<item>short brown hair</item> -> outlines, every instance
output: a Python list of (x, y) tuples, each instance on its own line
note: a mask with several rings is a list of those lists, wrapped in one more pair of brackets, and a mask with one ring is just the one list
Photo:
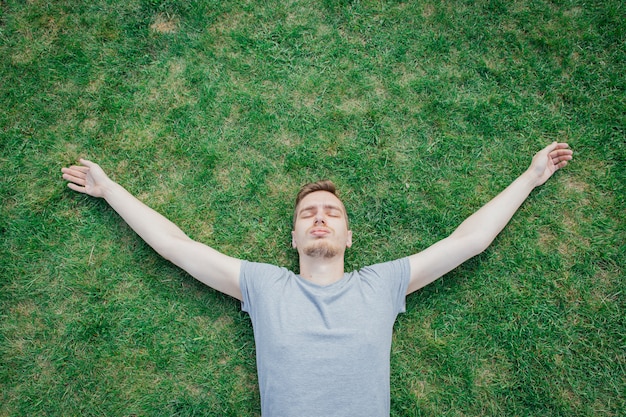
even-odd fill
[[(297, 217), (297, 209), (300, 202), (308, 195), (314, 192), (321, 191), (325, 191), (331, 193), (339, 198), (336, 187), (332, 181), (328, 180), (320, 180), (320, 181), (309, 183), (302, 186), (296, 197), (293, 219), (293, 224), (295, 224)], [(346, 223), (347, 221), (347, 214), (346, 212)]]

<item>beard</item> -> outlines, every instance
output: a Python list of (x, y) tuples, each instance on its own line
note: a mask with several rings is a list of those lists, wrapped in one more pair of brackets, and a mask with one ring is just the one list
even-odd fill
[(338, 255), (340, 251), (337, 247), (324, 240), (318, 240), (310, 245), (304, 249), (304, 253), (308, 256), (316, 258), (332, 258)]

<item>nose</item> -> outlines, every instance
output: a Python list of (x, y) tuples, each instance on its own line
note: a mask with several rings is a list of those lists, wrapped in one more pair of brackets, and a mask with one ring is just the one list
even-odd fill
[(323, 217), (324, 216), (319, 214), (315, 216), (315, 224), (326, 224), (325, 218)]

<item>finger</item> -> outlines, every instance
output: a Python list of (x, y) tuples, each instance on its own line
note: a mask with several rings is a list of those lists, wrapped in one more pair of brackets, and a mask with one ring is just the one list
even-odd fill
[(76, 183), (80, 185), (86, 185), (86, 180), (87, 174), (79, 170), (64, 168), (62, 170), (63, 173), (62, 178), (69, 181)]
[(62, 168), (61, 172), (66, 173), (71, 173), (75, 175), (78, 175), (78, 173), (83, 174), (83, 175), (88, 173), (89, 172), (89, 168), (85, 166), (71, 166), (68, 168)]
[(66, 168), (62, 169), (63, 174), (63, 178), (72, 180), (73, 179), (83, 179), (83, 181), (86, 177), (86, 173), (81, 170), (78, 170)]
[(68, 182), (68, 187), (73, 190), (80, 193), (86, 193), (86, 190), (84, 186), (80, 186), (74, 183), (70, 182), (69, 184)]
[(555, 166), (557, 170), (562, 168), (566, 166), (568, 164), (568, 160), (564, 160), (555, 164)]
[(557, 170), (567, 165), (569, 161), (573, 159), (572, 152), (569, 150), (564, 150), (566, 151), (561, 151), (557, 153), (558, 154), (552, 156), (552, 162), (555, 166)]
[(544, 148), (543, 151), (546, 152), (551, 155), (554, 152), (561, 152), (564, 150), (568, 150), (566, 149), (570, 147), (567, 143), (554, 141), (549, 145)]
[(570, 149), (557, 148), (550, 153), (553, 155), (569, 155), (573, 154), (573, 151)]
[(77, 185), (83, 187), (86, 185), (86, 180), (78, 177), (74, 177), (66, 174), (64, 176), (63, 174), (63, 179), (67, 180), (70, 184), (72, 183)]
[(567, 150), (563, 151), (558, 151), (554, 152), (550, 155), (554, 163), (562, 161), (568, 161), (572, 159), (573, 159), (572, 152)]
[(572, 159), (572, 151), (568, 149), (563, 149), (565, 150), (556, 150), (550, 153), (549, 156), (553, 164), (556, 165), (562, 161), (568, 161)]

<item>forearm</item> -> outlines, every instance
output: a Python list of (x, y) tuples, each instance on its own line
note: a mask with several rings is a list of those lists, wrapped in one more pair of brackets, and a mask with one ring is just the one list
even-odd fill
[(527, 171), (514, 181), (504, 190), (480, 209), (462, 223), (454, 232), (451, 237), (456, 238), (467, 239), (474, 248), (476, 253), (483, 252), (508, 223), (512, 217), (536, 186), (536, 177), (529, 171)]
[(178, 239), (188, 239), (185, 233), (177, 226), (165, 217), (143, 203), (135, 197), (120, 185), (111, 180), (105, 188), (103, 197), (107, 202), (139, 236), (162, 256), (169, 259), (168, 251), (168, 247)]
[(413, 292), (445, 274), (470, 258), (484, 251), (507, 224), (535, 187), (540, 186), (552, 176), (555, 171), (565, 166), (572, 158), (572, 152), (566, 143), (553, 142), (535, 155), (529, 168), (503, 191), (466, 220), (448, 237), (409, 258), (411, 267), (411, 278), (407, 293)]
[(243, 298), (239, 286), (239, 276), (241, 261), (223, 254), (186, 236), (175, 224), (141, 202), (121, 186), (109, 178), (99, 165), (86, 159), (80, 159), (80, 164), (62, 168), (63, 178), (68, 181), (68, 187), (75, 191), (99, 198), (104, 198), (109, 204), (127, 223), (134, 231), (162, 256), (183, 269), (198, 280), (215, 289), (239, 299)]

